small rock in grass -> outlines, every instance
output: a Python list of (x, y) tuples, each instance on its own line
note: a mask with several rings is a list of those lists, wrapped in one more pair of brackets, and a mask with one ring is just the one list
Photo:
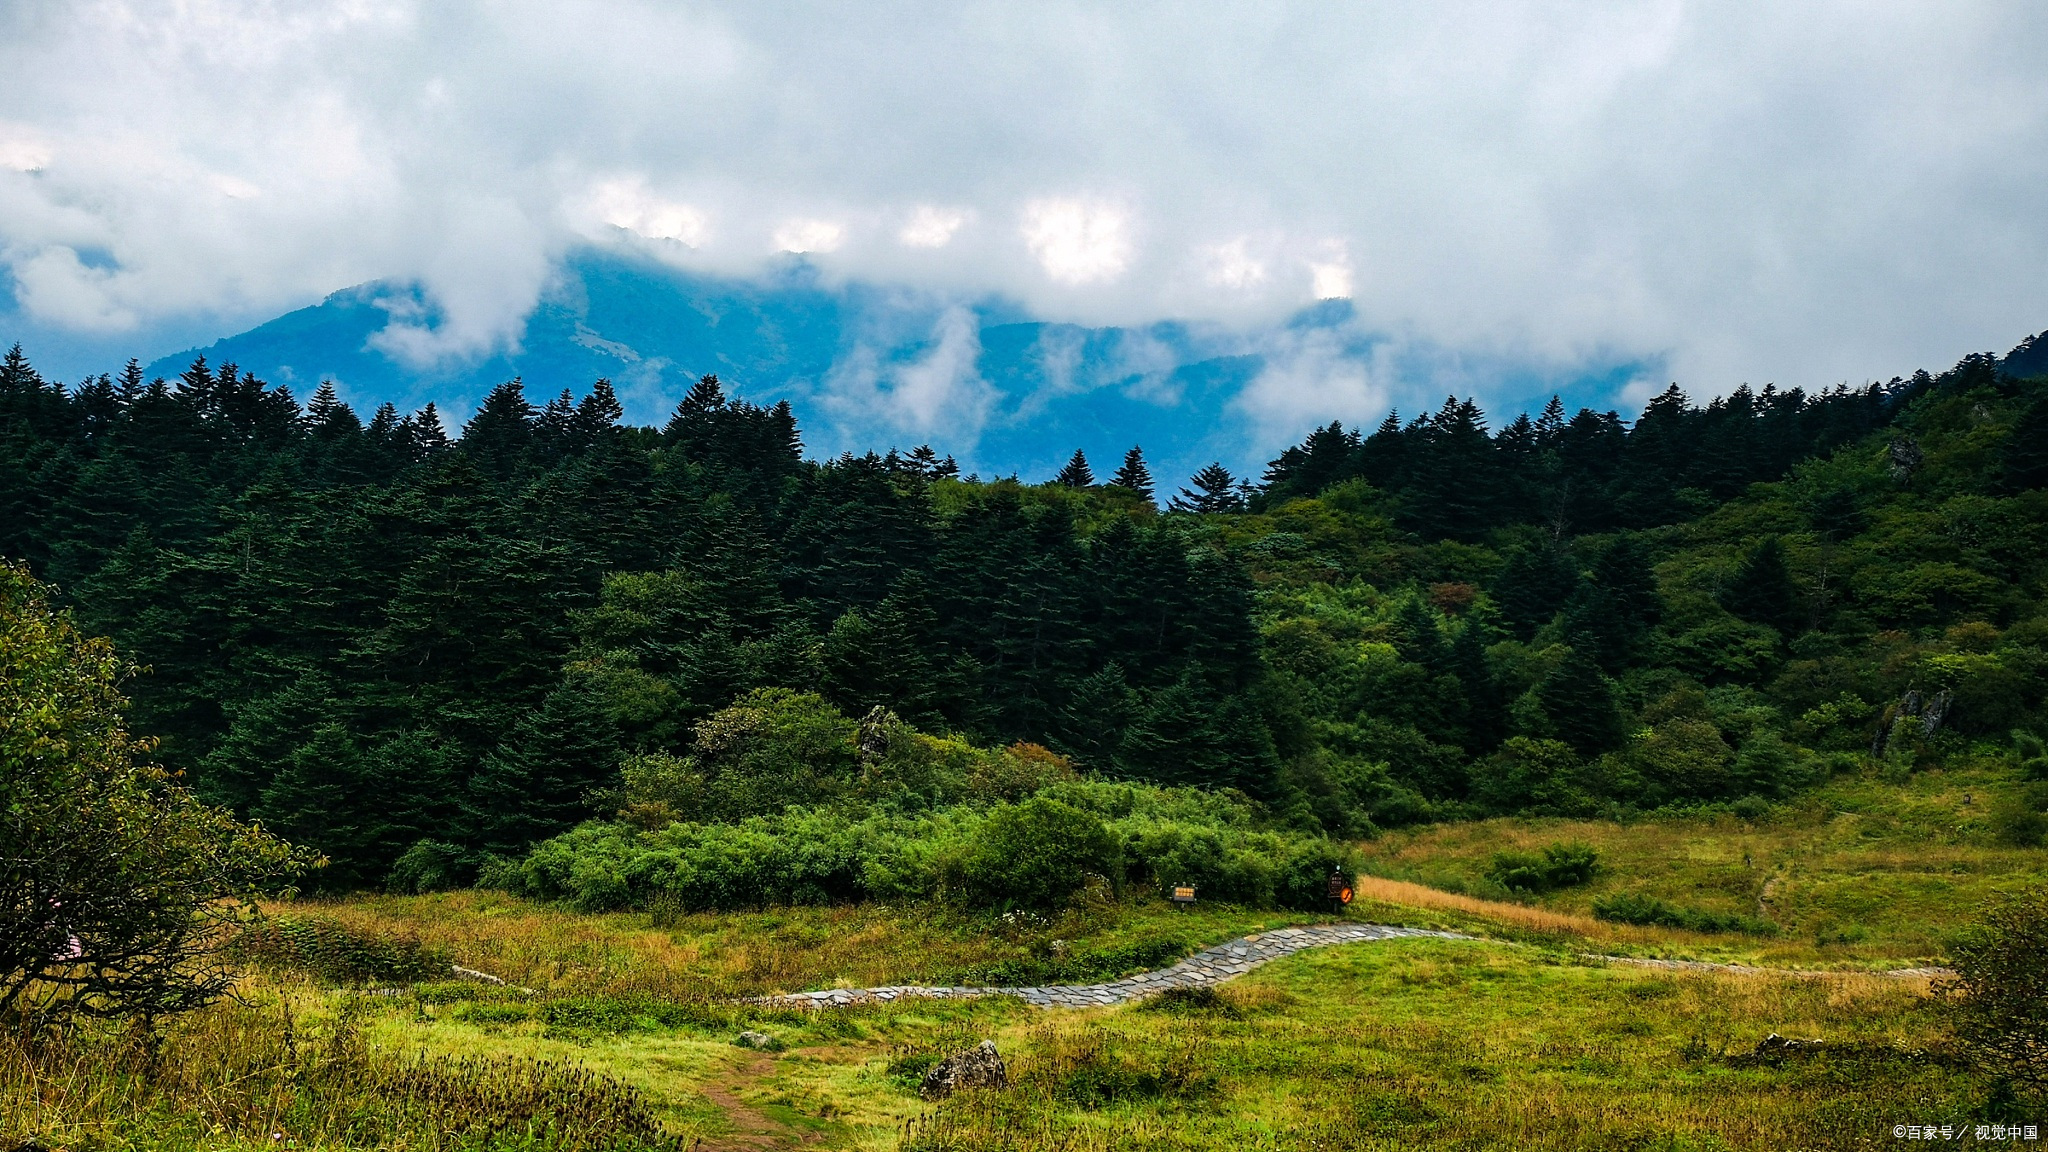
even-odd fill
[(920, 1083), (919, 1094), (925, 1100), (939, 1100), (965, 1088), (1005, 1088), (1007, 1084), (1006, 1068), (993, 1041), (984, 1039), (978, 1046), (951, 1055), (929, 1069)]
[(736, 1046), (761, 1051), (781, 1051), (785, 1045), (778, 1039), (762, 1032), (749, 1030), (741, 1032), (734, 1042)]

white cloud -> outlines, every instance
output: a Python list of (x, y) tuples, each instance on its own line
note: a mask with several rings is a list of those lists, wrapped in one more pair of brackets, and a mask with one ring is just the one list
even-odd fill
[(693, 248), (702, 246), (708, 234), (709, 223), (705, 213), (690, 205), (661, 198), (649, 192), (644, 177), (603, 180), (592, 189), (587, 208), (601, 223), (631, 231), (647, 239), (672, 240)]
[(258, 319), (377, 276), (419, 282), (439, 318), (388, 335), (407, 357), (459, 356), (514, 342), (554, 260), (571, 245), (626, 229), (700, 268), (746, 273), (776, 249), (832, 252), (831, 273), (976, 298), (995, 293), (1050, 318), (1100, 325), (1182, 316), (1258, 329), (1315, 297), (1347, 296), (1377, 326), (1433, 345), (1559, 364), (1595, 349), (1663, 359), (1696, 395), (1748, 380), (1816, 385), (1944, 363), (2047, 325), (2048, 48), (2030, 8), (1981, 0), (1803, 0), (1746, 9), (1673, 0), (1598, 0), (1582, 5), (1456, 0), (1434, 5), (1078, 6), (666, 3), (564, 5), (535, 0), (199, 0), (176, 3), (0, 4), (0, 260), (31, 317), (88, 332), (195, 316)]
[(943, 310), (931, 327), (929, 344), (921, 354), (905, 362), (885, 362), (875, 345), (862, 343), (837, 363), (823, 385), (823, 403), (853, 431), (927, 438), (942, 434), (949, 443), (971, 448), (985, 425), (997, 395), (977, 371), (981, 348), (976, 318), (970, 310), (956, 305)]
[(1319, 300), (1352, 298), (1354, 287), (1352, 269), (1347, 255), (1339, 247), (1324, 258), (1309, 263), (1312, 297)]
[(1207, 249), (1204, 254), (1205, 278), (1208, 283), (1223, 288), (1242, 290), (1257, 287), (1268, 279), (1266, 263), (1251, 253), (1249, 239), (1238, 238)]
[(1396, 349), (1390, 345), (1365, 343), (1348, 328), (1320, 327), (1277, 333), (1263, 349), (1264, 368), (1231, 404), (1248, 424), (1246, 438), (1258, 453), (1265, 456), (1300, 438), (1305, 430), (1337, 418), (1353, 426), (1382, 414), (1396, 399)]
[(1067, 285), (1086, 285), (1115, 279), (1127, 269), (1132, 257), (1128, 214), (1116, 206), (1098, 201), (1067, 198), (1043, 198), (1026, 204), (1019, 231), (1030, 253), (1052, 280)]
[(898, 234), (899, 241), (906, 246), (918, 248), (942, 248), (949, 244), (958, 230), (967, 222), (968, 212), (955, 208), (944, 208), (931, 205), (918, 205)]
[(107, 270), (86, 265), (71, 247), (51, 246), (14, 262), (14, 273), (17, 295), (32, 314), (55, 319), (76, 329), (93, 332), (121, 332), (135, 328), (136, 318), (134, 311), (121, 305), (109, 288), (114, 276)]
[(0, 122), (0, 166), (23, 173), (39, 171), (49, 164), (54, 151), (35, 131), (26, 127)]
[(846, 231), (844, 225), (833, 221), (811, 218), (799, 218), (783, 222), (775, 231), (773, 240), (776, 251), (795, 253), (829, 253), (837, 250), (844, 242)]

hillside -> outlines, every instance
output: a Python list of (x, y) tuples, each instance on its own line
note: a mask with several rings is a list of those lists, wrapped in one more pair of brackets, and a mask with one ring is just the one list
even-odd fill
[[(495, 389), (451, 445), (434, 414), (359, 416), (323, 390), (306, 407), (251, 376), (196, 363), (176, 380), (45, 385), (17, 351), (0, 371), (2, 554), (25, 558), (150, 672), (135, 682), (136, 721), (203, 793), (328, 853), (327, 886), (377, 885), (409, 847), (432, 839), (458, 876), (609, 810), (622, 767), (668, 756), (684, 774), (771, 771), (720, 760), (716, 720), (743, 694), (778, 688), (846, 743), (805, 755), (812, 785), (724, 809), (730, 820), (806, 801), (894, 811), (947, 801), (859, 798), (855, 720), (876, 709), (962, 748), (1029, 745), (1086, 773), (1155, 785), (1237, 789), (1253, 825), (1350, 838), (1419, 821), (1500, 813), (1611, 815), (1693, 805), (1770, 803), (1877, 758), (1896, 775), (1966, 757), (2039, 756), (2014, 730), (2043, 731), (2043, 382), (2013, 378), (1988, 356), (1859, 391), (1738, 393), (1700, 408), (1672, 389), (1631, 425), (1592, 410), (1518, 417), (1493, 434), (1469, 401), (1362, 437), (1333, 424), (1282, 455), (1256, 486), (1207, 472), (1176, 496), (1135, 457), (1104, 479), (1081, 460), (1048, 485), (966, 479), (931, 453), (804, 460), (794, 412), (730, 399), (707, 377), (661, 429), (625, 426), (607, 385), (534, 408), (515, 382)], [(2017, 811), (2000, 817), (2023, 839), (2039, 818)]]
[[(497, 387), (451, 445), (436, 413), (357, 415), (326, 391), (304, 406), (251, 376), (196, 363), (176, 380), (46, 385), (17, 352), (0, 365), (0, 543), (137, 663), (130, 720), (199, 793), (325, 854), (328, 862), (232, 938), (236, 996), (147, 1031), (85, 1024), (39, 1046), (0, 1036), (0, 1134), (52, 1147), (963, 1148), (1866, 1147), (1901, 1123), (2002, 1126), (2033, 1118), (2012, 1084), (1968, 1055), (1929, 983), (1987, 899), (2039, 885), (2048, 861), (2048, 760), (2043, 759), (2048, 378), (2019, 379), (2031, 346), (1855, 392), (1737, 394), (1701, 408), (1670, 392), (1635, 421), (1558, 407), (1493, 431), (1467, 402), (1364, 435), (1323, 427), (1249, 484), (1209, 468), (1175, 492), (1135, 453), (1105, 478), (1078, 454), (1052, 483), (981, 482), (931, 451), (805, 460), (794, 410), (735, 401), (707, 377), (661, 429), (625, 426), (608, 384), (534, 408), (516, 383)], [(1130, 976), (1285, 926), (1342, 924), (1375, 940), (1311, 948), (1244, 975), (1135, 1002), (1037, 1010), (1016, 997), (878, 1002), (808, 1011), (750, 997), (861, 987), (1082, 985)], [(986, 1037), (1008, 1060), (1010, 1091), (919, 1100), (923, 1072)], [(1334, 872), (1362, 897), (1341, 911), (1326, 896)], [(1395, 940), (1361, 922), (1459, 933)]]

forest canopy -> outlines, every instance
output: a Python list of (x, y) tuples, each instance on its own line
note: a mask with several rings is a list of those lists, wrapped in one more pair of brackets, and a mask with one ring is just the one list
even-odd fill
[[(908, 787), (885, 799), (861, 790), (863, 716), (990, 758), (1034, 745), (1085, 779), (1228, 793), (1251, 825), (1299, 835), (1363, 836), (1384, 825), (1503, 812), (1599, 813), (1774, 799), (1871, 757), (1903, 774), (1975, 745), (2002, 750), (2045, 730), (2048, 384), (1988, 355), (1861, 389), (1737, 391), (1701, 406), (1671, 387), (1634, 419), (1558, 404), (1495, 429), (1470, 399), (1363, 434), (1332, 422), (1281, 454), (1254, 484), (1216, 465), (1158, 491), (1139, 447), (1102, 483), (1081, 453), (1046, 484), (967, 477), (929, 447), (807, 460), (791, 406), (740, 401), (705, 376), (662, 428), (627, 426), (607, 381), (535, 405), (517, 379), (494, 390), (451, 440), (437, 411), (356, 413), (325, 384), (305, 402), (234, 367), (197, 361), (176, 380), (145, 380), (138, 366), (66, 386), (42, 379), (17, 347), (0, 364), (0, 552), (56, 586), (79, 623), (148, 671), (132, 681), (132, 723), (199, 795), (329, 857), (318, 884), (342, 888), (390, 883), (395, 865), (464, 878), (598, 817), (624, 828), (793, 819), (791, 805), (842, 821), (917, 820), (949, 800)], [(798, 772), (746, 771), (748, 700), (765, 700)], [(663, 763), (701, 773), (693, 791), (631, 795)]]

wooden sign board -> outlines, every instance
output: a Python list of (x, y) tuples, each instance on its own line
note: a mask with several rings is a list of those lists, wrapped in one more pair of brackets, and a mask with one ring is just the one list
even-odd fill
[(1177, 886), (1172, 889), (1171, 898), (1173, 902), (1182, 903), (1193, 903), (1196, 899), (1194, 886)]

